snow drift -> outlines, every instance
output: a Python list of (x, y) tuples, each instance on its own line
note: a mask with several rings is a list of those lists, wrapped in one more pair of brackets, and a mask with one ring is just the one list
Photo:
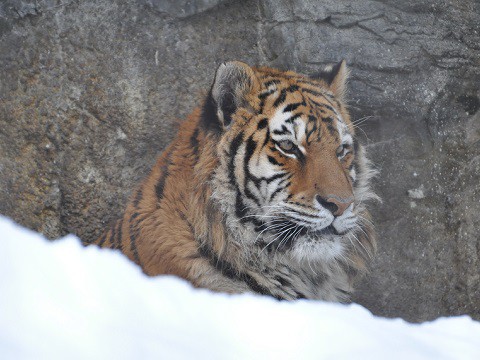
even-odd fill
[(117, 252), (93, 247), (83, 248), (77, 238), (69, 236), (53, 243), (46, 240), (40, 235), (19, 227), (6, 218), (0, 217), (0, 236), (2, 247), (0, 254), (0, 359), (50, 359), (257, 359), (347, 359), (351, 358), (390, 359), (480, 359), (480, 324), (465, 316), (439, 319), (433, 322), (421, 324), (409, 324), (402, 320), (378, 318), (359, 305), (344, 305), (312, 301), (280, 302), (271, 298), (248, 294), (231, 296), (193, 288), (183, 280), (169, 276), (151, 278), (144, 276), (138, 268)]

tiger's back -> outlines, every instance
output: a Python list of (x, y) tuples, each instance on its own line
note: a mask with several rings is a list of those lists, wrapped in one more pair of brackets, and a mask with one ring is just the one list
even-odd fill
[(119, 249), (149, 275), (172, 274), (185, 278), (196, 286), (227, 292), (253, 292), (270, 295), (281, 299), (312, 298), (331, 300), (344, 300), (352, 290), (352, 282), (356, 275), (363, 272), (375, 248), (374, 232), (364, 201), (375, 197), (369, 188), (370, 170), (362, 149), (354, 139), (354, 128), (343, 100), (347, 69), (343, 62), (323, 74), (321, 79), (314, 80), (292, 72), (283, 72), (267, 68), (252, 68), (238, 61), (220, 65), (211, 89), (202, 107), (195, 110), (182, 124), (176, 137), (159, 158), (148, 176), (132, 195), (122, 218), (114, 223), (94, 244)]
[[(182, 265), (183, 261), (190, 262), (189, 257), (195, 254), (193, 228), (189, 220), (191, 214), (187, 205), (197, 201), (194, 193), (186, 194), (183, 190), (189, 186), (189, 181), (193, 178), (195, 165), (199, 163), (200, 159), (198, 148), (201, 140), (199, 132), (194, 130), (199, 120), (199, 110), (196, 110), (182, 126), (176, 138), (157, 160), (148, 176), (133, 193), (127, 205), (122, 218), (114, 222), (93, 244), (114, 249), (119, 249), (133, 261), (142, 267), (146, 274), (153, 275), (168, 273), (173, 273), (184, 277), (186, 265)], [(184, 138), (189, 138), (188, 146), (185, 146)], [(158, 257), (158, 262), (152, 259)]]

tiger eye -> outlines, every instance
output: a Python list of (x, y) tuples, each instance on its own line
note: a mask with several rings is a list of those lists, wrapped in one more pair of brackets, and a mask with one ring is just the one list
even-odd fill
[(294, 143), (292, 141), (288, 140), (283, 140), (278, 143), (281, 149), (286, 152), (291, 151), (294, 149)]
[(349, 152), (350, 154), (351, 146), (352, 145), (347, 144), (343, 144), (338, 147), (336, 151), (338, 157), (342, 158), (345, 157)]
[(341, 146), (337, 147), (336, 151), (336, 155), (340, 157), (343, 155), (346, 150), (346, 149), (345, 145), (339, 145)]

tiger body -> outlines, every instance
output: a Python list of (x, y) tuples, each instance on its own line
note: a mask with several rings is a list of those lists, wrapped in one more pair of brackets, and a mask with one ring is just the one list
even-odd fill
[(365, 270), (369, 259), (375, 249), (375, 235), (364, 201), (374, 197), (369, 187), (369, 179), (372, 173), (362, 148), (354, 141), (354, 128), (343, 100), (347, 71), (344, 61), (316, 80), (291, 72), (283, 72), (268, 68), (252, 68), (240, 62), (230, 62), (221, 65), (217, 71), (213, 85), (202, 107), (196, 109), (181, 125), (175, 138), (159, 158), (148, 176), (133, 194), (122, 217), (94, 243), (100, 246), (119, 249), (149, 275), (173, 274), (188, 280), (195, 286), (228, 293), (254, 292), (288, 300), (303, 298), (333, 301), (346, 301), (353, 289), (354, 279)]

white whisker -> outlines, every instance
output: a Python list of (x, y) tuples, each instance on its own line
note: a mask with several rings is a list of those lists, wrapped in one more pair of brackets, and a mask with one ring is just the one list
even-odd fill
[[(261, 253), (270, 245), (275, 241), (276, 241), (276, 239), (284, 233), (290, 230), (291, 230), (291, 228), (287, 228), (287, 229), (283, 231), (279, 234), (270, 242), (263, 248), (262, 247)], [(289, 224), (290, 226), (292, 225), (290, 224)]]

